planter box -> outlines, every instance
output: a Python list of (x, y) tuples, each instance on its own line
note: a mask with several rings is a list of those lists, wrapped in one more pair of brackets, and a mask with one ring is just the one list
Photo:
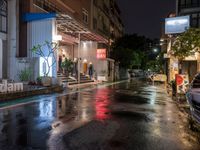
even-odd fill
[(97, 76), (97, 80), (100, 81), (107, 81), (107, 80), (106, 76)]
[(42, 77), (42, 85), (46, 87), (48, 87), (52, 85), (52, 78), (50, 77)]

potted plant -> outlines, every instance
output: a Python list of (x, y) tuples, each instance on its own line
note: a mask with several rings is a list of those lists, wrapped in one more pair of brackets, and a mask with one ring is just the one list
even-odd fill
[[(35, 46), (30, 50), (38, 56), (42, 57), (43, 59), (43, 74), (44, 74), (42, 78), (41, 79), (42, 85), (45, 86), (51, 86), (52, 80), (52, 79), (49, 75), (51, 69), (54, 65), (56, 62), (56, 52), (59, 48), (57, 43), (53, 42), (51, 42), (45, 41), (44, 44), (39, 44)], [(52, 61), (50, 64), (50, 59), (48, 58), (52, 57)]]
[(37, 77), (36, 82), (37, 80), (37, 85), (41, 86), (42, 84), (42, 77)]
[(61, 66), (63, 70), (65, 75), (68, 77), (70, 72), (72, 72), (73, 66), (73, 61), (69, 59), (65, 58), (65, 59), (61, 64)]
[(18, 75), (20, 81), (22, 81), (22, 82), (27, 84), (28, 82), (29, 81), (30, 81), (32, 73), (32, 72), (31, 68), (25, 68), (25, 69), (20, 71)]

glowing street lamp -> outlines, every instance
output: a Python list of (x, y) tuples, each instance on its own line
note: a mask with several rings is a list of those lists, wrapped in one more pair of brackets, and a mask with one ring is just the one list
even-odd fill
[(156, 49), (155, 47), (153, 50), (154, 53), (157, 53), (158, 51), (157, 47)]

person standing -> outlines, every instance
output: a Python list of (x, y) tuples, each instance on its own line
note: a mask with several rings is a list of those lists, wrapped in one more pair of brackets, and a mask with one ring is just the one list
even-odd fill
[(89, 70), (89, 74), (91, 80), (93, 76), (93, 66), (91, 62), (89, 65), (88, 72)]

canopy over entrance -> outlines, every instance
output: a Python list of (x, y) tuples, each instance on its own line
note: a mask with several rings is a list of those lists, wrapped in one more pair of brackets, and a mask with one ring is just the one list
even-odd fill
[(83, 41), (93, 41), (101, 43), (108, 43), (108, 40), (102, 36), (95, 33), (90, 32), (88, 28), (83, 25), (68, 15), (66, 14), (57, 14), (56, 17), (56, 22), (58, 31), (64, 34), (70, 35), (74, 37), (78, 38), (78, 37), (80, 33), (80, 40)]

